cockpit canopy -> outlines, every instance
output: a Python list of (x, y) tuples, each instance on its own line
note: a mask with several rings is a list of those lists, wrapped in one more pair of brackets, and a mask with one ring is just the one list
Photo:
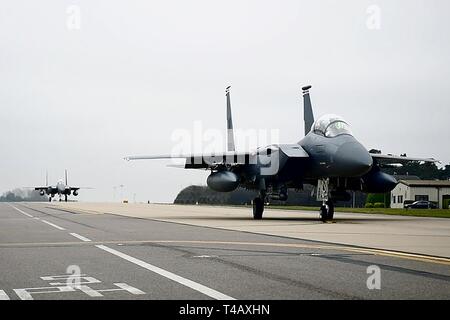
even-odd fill
[(349, 135), (353, 135), (352, 131), (351, 131), (350, 127), (342, 117), (332, 114), (327, 114), (316, 120), (312, 127), (312, 131), (317, 134), (330, 138), (345, 134)]

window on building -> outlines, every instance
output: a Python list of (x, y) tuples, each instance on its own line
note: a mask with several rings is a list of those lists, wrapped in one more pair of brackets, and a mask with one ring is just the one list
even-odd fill
[(403, 203), (403, 195), (399, 195), (398, 198), (398, 203)]
[(392, 197), (392, 203), (395, 204), (396, 202), (396, 197), (394, 194)]
[(427, 195), (416, 195), (415, 197), (415, 201), (429, 201), (429, 196)]

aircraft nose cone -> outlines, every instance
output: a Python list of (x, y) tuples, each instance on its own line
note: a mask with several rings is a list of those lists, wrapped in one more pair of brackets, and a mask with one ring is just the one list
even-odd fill
[(354, 176), (360, 176), (366, 174), (372, 168), (373, 160), (369, 153), (359, 142), (355, 141), (351, 141), (345, 143), (339, 147), (334, 158), (334, 161), (338, 171), (342, 172), (343, 175), (351, 177)]

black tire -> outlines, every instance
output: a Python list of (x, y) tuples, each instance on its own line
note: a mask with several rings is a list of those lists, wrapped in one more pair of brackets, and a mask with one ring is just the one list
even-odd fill
[(253, 216), (255, 220), (259, 220), (262, 219), (264, 208), (264, 203), (262, 199), (258, 197), (253, 200)]
[(330, 200), (325, 203), (327, 204), (329, 209), (328, 212), (328, 220), (333, 220), (334, 216), (334, 203)]
[(51, 195), (48, 199), (49, 202), (53, 201), (52, 200)]
[(68, 200), (68, 196), (66, 194), (65, 196), (65, 202), (69, 201)]
[(322, 222), (326, 222), (327, 221), (328, 213), (327, 207), (324, 205), (323, 204), (320, 208), (320, 219)]
[(325, 222), (333, 219), (334, 215), (334, 205), (332, 201), (327, 201), (326, 204), (321, 206), (320, 211), (320, 220), (323, 222)]

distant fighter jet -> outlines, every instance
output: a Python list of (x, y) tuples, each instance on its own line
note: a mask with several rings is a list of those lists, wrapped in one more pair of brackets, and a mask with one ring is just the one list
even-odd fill
[(46, 186), (44, 187), (35, 187), (34, 189), (39, 191), (39, 192), (41, 196), (47, 195), (50, 197), (48, 198), (49, 202), (51, 202), (53, 197), (57, 194), (59, 195), (59, 201), (63, 201), (62, 200), (61, 198), (63, 194), (66, 202), (67, 202), (68, 198), (68, 196), (72, 194), (76, 197), (78, 195), (78, 191), (81, 187), (71, 187), (68, 185), (67, 170), (65, 170), (65, 184), (62, 179), (58, 181), (56, 185), (52, 186), (48, 184), (48, 173), (46, 176)]
[(385, 155), (377, 150), (369, 152), (353, 135), (349, 125), (342, 117), (332, 114), (324, 115), (315, 121), (309, 93), (310, 86), (303, 87), (305, 137), (295, 144), (276, 144), (260, 148), (253, 152), (235, 152), (233, 128), (231, 114), (230, 87), (226, 88), (227, 107), (228, 151), (219, 154), (134, 156), (124, 158), (128, 160), (152, 159), (185, 158), (185, 169), (203, 169), (212, 170), (206, 182), (211, 189), (223, 192), (229, 192), (241, 187), (258, 191), (259, 195), (253, 201), (253, 219), (261, 219), (266, 201), (272, 199), (284, 201), (288, 199), (288, 188), (303, 189), (304, 183), (313, 185), (317, 200), (322, 202), (320, 210), (320, 217), (322, 221), (333, 219), (335, 202), (351, 200), (351, 195), (346, 191), (350, 190), (374, 193), (389, 193), (397, 184), (396, 178), (379, 170), (388, 167), (397, 167), (407, 161), (438, 162), (431, 158), (414, 158), (403, 156)]

